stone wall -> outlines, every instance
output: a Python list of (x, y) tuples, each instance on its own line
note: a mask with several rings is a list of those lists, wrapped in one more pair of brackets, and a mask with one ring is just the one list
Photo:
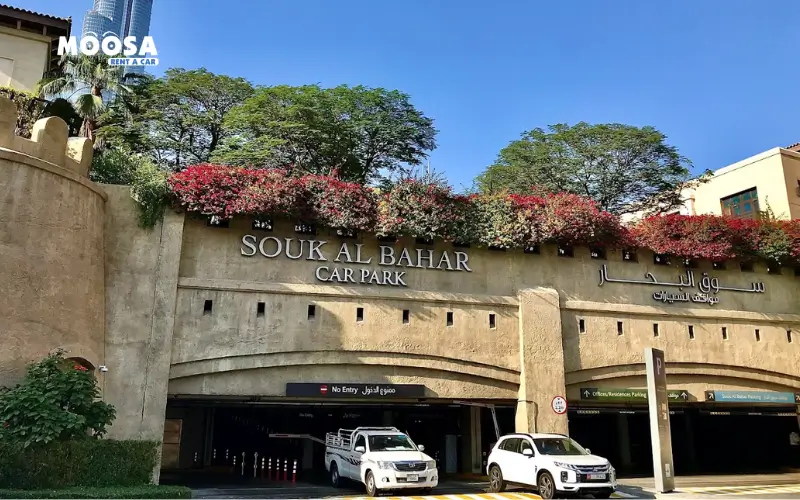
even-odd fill
[(57, 348), (66, 348), (70, 357), (82, 358), (95, 367), (104, 363), (104, 245), (103, 230), (106, 194), (86, 177), (92, 158), (92, 142), (83, 138), (68, 138), (68, 127), (60, 118), (49, 118), (36, 122), (30, 140), (14, 136), (17, 109), (10, 100), (0, 97), (0, 298), (0, 331), (3, 347), (0, 351), (0, 385), (12, 384), (18, 379), (27, 363), (37, 360)]

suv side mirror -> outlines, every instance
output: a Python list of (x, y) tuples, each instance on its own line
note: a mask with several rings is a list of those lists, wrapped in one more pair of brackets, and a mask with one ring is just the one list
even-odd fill
[(365, 447), (363, 446), (356, 446), (354, 450), (356, 452), (361, 453), (365, 453)]
[(424, 452), (425, 448), (424, 445), (418, 445), (418, 447), (419, 451)]
[(523, 450), (522, 451), (522, 455), (529, 457), (535, 456), (534, 455), (533, 449), (527, 448)]
[(588, 448), (586, 448), (586, 452), (589, 454), (591, 454), (591, 450)]

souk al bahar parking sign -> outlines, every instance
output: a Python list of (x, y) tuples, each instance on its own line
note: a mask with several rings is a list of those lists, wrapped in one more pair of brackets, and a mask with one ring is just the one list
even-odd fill
[[(622, 283), (652, 286), (662, 288), (652, 294), (653, 300), (665, 303), (687, 302), (704, 303), (712, 306), (720, 302), (719, 292), (724, 291), (752, 293), (765, 293), (765, 285), (761, 282), (751, 282), (750, 288), (743, 288), (724, 286), (720, 284), (719, 278), (710, 276), (705, 271), (697, 281), (694, 271), (687, 269), (685, 274), (681, 274), (677, 282), (660, 281), (650, 272), (646, 272), (643, 280), (613, 278), (609, 277), (607, 265), (603, 264), (600, 269), (600, 278), (599, 287), (606, 283)], [(677, 291), (667, 290), (677, 288)]]

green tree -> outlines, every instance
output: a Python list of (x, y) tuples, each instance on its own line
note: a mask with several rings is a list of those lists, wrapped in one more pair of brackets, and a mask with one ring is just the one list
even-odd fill
[(58, 351), (38, 362), (29, 365), (26, 375), (18, 385), (10, 389), (3, 389), (0, 393), (0, 440), (18, 442), (24, 447), (37, 443), (46, 443), (56, 440), (83, 439), (102, 436), (115, 417), (115, 409), (111, 405), (99, 400), (100, 392), (94, 374), (81, 365), (64, 358), (63, 351)]
[(159, 163), (178, 169), (187, 165), (208, 162), (211, 156), (225, 138), (227, 132), (223, 127), (224, 120), (232, 108), (242, 103), (253, 94), (254, 89), (246, 79), (213, 74), (205, 69), (189, 70), (174, 68), (168, 70), (164, 77), (151, 82), (143, 101), (144, 113), (135, 117), (140, 120), (145, 130), (154, 159)]
[(345, 180), (365, 183), (377, 179), (383, 174), (396, 171), (405, 165), (419, 165), (436, 146), (433, 122), (410, 103), (409, 96), (399, 91), (376, 88), (340, 86), (326, 90), (317, 85), (298, 86), (280, 86), (259, 88), (253, 96), (231, 111), (225, 123), (231, 134), (214, 156), (214, 160), (229, 164), (294, 168), (304, 172), (320, 174), (335, 174)]
[(532, 193), (536, 188), (554, 192), (567, 192), (586, 196), (594, 200), (600, 208), (620, 215), (642, 211), (649, 213), (665, 212), (680, 206), (684, 200), (680, 192), (690, 179), (690, 161), (681, 155), (675, 147), (667, 144), (665, 135), (652, 127), (638, 127), (621, 124), (590, 124), (582, 122), (572, 126), (565, 124), (552, 125), (546, 130), (538, 128), (523, 133), (521, 139), (513, 141), (501, 150), (495, 163), (486, 169), (477, 179), (478, 188), (483, 192), (506, 190), (517, 193)]
[(76, 111), (83, 121), (81, 128), (81, 135), (94, 141), (99, 118), (106, 109), (106, 99), (110, 97), (109, 93), (118, 94), (124, 94), (130, 91), (129, 87), (123, 83), (124, 67), (109, 65), (109, 57), (99, 53), (93, 56), (81, 55), (63, 55), (56, 70), (43, 78), (39, 83), (39, 92), (42, 97), (49, 98), (65, 97), (71, 101)]

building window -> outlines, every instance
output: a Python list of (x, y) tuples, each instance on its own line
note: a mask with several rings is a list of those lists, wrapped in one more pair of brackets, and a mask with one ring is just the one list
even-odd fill
[(721, 331), (723, 340), (728, 340), (728, 334), (727, 327), (721, 327)]
[(572, 246), (563, 246), (559, 245), (558, 248), (558, 256), (565, 257), (574, 257), (574, 250)]
[(204, 301), (204, 304), (203, 315), (210, 315), (212, 312), (213, 305), (213, 301), (208, 299)]
[(257, 305), (257, 317), (264, 317), (265, 313), (265, 303), (263, 302), (258, 302)]
[(755, 329), (755, 338), (757, 342), (760, 342), (761, 340), (760, 330), (759, 329)]
[(722, 198), (720, 201), (723, 215), (743, 219), (757, 219), (760, 209), (758, 199), (757, 189), (753, 188), (746, 191), (741, 192), (728, 197)]
[(490, 329), (495, 329), (496, 327), (496, 316), (494, 313), (490, 313), (489, 316), (489, 325)]
[(316, 310), (316, 306), (313, 304), (309, 305), (308, 306), (308, 311), (307, 315), (308, 319), (314, 319)]
[(659, 335), (659, 325), (656, 323), (654, 323), (653, 326), (653, 333), (654, 337), (658, 337)]
[(448, 311), (446, 314), (446, 318), (447, 326), (453, 326), (453, 313), (452, 311)]
[(623, 335), (624, 332), (623, 327), (623, 323), (622, 321), (618, 321), (617, 324), (617, 334), (619, 335)]
[(523, 251), (524, 253), (529, 254), (540, 254), (540, 247), (539, 245), (535, 245), (533, 246), (525, 247)]
[(749, 261), (744, 261), (739, 263), (741, 272), (753, 272), (754, 270), (754, 266), (753, 262)]
[(230, 220), (220, 218), (219, 216), (213, 215), (207, 221), (207, 225), (211, 227), (228, 228), (230, 223)]
[(787, 339), (788, 343), (792, 343), (793, 341), (792, 334), (792, 330), (788, 330), (786, 331)]
[(695, 338), (694, 328), (693, 325), (688, 325), (688, 331), (689, 339), (692, 340)]
[(623, 250), (622, 255), (623, 261), (630, 262), (638, 262), (638, 258), (636, 252), (633, 250)]
[(403, 311), (402, 320), (403, 324), (408, 324), (410, 320), (410, 312), (408, 309), (404, 309)]
[(659, 265), (669, 266), (670, 264), (670, 260), (667, 254), (654, 254), (653, 258), (654, 264)]
[(585, 320), (583, 319), (579, 319), (579, 331), (580, 333), (584, 333), (586, 332), (585, 325)]
[(723, 261), (714, 261), (712, 264), (713, 269), (716, 270), (724, 270), (726, 269), (725, 262)]
[(357, 322), (363, 322), (364, 320), (364, 308), (362, 307), (358, 307), (356, 313), (356, 318)]
[(252, 229), (259, 231), (273, 231), (273, 221), (269, 219), (255, 219), (252, 223)]

